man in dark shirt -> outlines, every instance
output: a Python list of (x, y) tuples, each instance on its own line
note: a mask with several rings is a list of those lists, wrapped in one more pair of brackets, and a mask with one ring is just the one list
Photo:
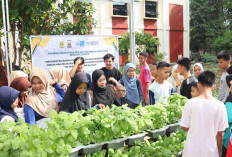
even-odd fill
[(178, 70), (181, 76), (182, 75), (184, 78), (184, 80), (181, 85), (180, 92), (181, 95), (187, 97), (189, 99), (191, 99), (192, 98), (191, 93), (192, 82), (197, 82), (196, 78), (192, 75), (191, 76), (190, 70), (191, 66), (191, 62), (189, 58), (182, 58), (177, 61), (178, 66)]
[(108, 82), (109, 78), (112, 77), (116, 80), (119, 81), (122, 77), (122, 75), (119, 70), (114, 67), (113, 68), (114, 60), (114, 56), (111, 54), (109, 53), (107, 54), (103, 57), (104, 61), (106, 67), (101, 68), (101, 70), (103, 70), (108, 84), (109, 83), (111, 84), (112, 82)]
[[(114, 67), (113, 66), (114, 62), (114, 58), (115, 58), (112, 54), (108, 53), (102, 58), (104, 59), (105, 67), (104, 67), (100, 69), (104, 71), (104, 74), (106, 78), (107, 83), (115, 85), (113, 82), (109, 81), (109, 78), (113, 77), (115, 80), (119, 81), (122, 77), (122, 75), (119, 70)], [(120, 99), (116, 98), (113, 104), (118, 105), (116, 106), (120, 106), (122, 105), (120, 101)]]

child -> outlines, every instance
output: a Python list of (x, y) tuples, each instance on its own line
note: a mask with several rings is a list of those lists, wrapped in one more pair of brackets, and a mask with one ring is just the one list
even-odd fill
[(148, 93), (148, 89), (151, 83), (151, 78), (150, 69), (147, 63), (148, 53), (146, 52), (141, 52), (139, 55), (139, 60), (141, 67), (140, 73), (140, 77), (139, 78), (142, 84), (143, 90), (143, 96), (146, 104), (150, 103), (149, 102)]
[(197, 79), (199, 74), (204, 71), (204, 69), (202, 65), (203, 64), (197, 63), (196, 62), (193, 66), (193, 74), (196, 79)]
[(223, 74), (222, 74), (220, 83), (219, 92), (218, 100), (222, 101), (224, 103), (226, 99), (229, 94), (229, 89), (226, 82), (226, 79), (225, 79), (228, 74), (227, 72), (227, 68), (229, 68), (230, 64), (230, 55), (228, 51), (221, 51), (217, 56), (219, 68), (223, 70)]
[(158, 78), (153, 82), (149, 88), (149, 100), (151, 105), (152, 105), (161, 101), (160, 97), (161, 98), (167, 99), (171, 93), (173, 86), (167, 81), (166, 80), (168, 79), (170, 71), (170, 65), (168, 63), (164, 62), (160, 62), (157, 66), (157, 68)]
[(64, 90), (60, 87), (58, 83), (54, 83), (53, 86), (54, 87), (50, 86), (50, 82), (46, 72), (43, 68), (36, 67), (31, 70), (30, 76), (31, 84), (32, 88), (29, 91), (29, 93), (25, 102), (24, 108), (25, 122), (29, 123), (30, 124), (36, 124), (36, 120), (38, 120), (45, 117), (49, 117), (49, 114), (51, 110), (58, 110), (58, 103), (62, 102), (62, 100), (65, 94)]
[(117, 82), (117, 80), (113, 78), (114, 77), (109, 78), (109, 82), (111, 81), (115, 86), (107, 83), (105, 75), (103, 70), (95, 70), (92, 74), (93, 84), (92, 88), (89, 92), (91, 99), (92, 106), (98, 105), (101, 104), (101, 106), (108, 106), (111, 108), (113, 103), (114, 103), (116, 98), (120, 98), (125, 97), (126, 93), (126, 90), (124, 86)]
[[(91, 108), (91, 102), (90, 97), (87, 91), (89, 84), (88, 78), (87, 77), (85, 73), (76, 73), (74, 77), (64, 97), (60, 107), (60, 111), (64, 111), (70, 113), (81, 110), (87, 110)], [(99, 104), (94, 107), (94, 108), (98, 109), (99, 108), (103, 108), (106, 106)]]
[(191, 62), (189, 58), (183, 58), (179, 60), (178, 59), (177, 65), (178, 63), (178, 71), (184, 78), (184, 80), (181, 85), (180, 90), (180, 94), (183, 96), (188, 97), (186, 98), (191, 99), (191, 85), (192, 87), (191, 83), (195, 81), (197, 81), (195, 77), (192, 74), (191, 76), (190, 70), (191, 66)]
[[(80, 73), (78, 72), (84, 73), (84, 69), (85, 61), (83, 57), (76, 57), (74, 60), (74, 65), (70, 72), (70, 78), (73, 79), (73, 77), (76, 75), (74, 74)], [(89, 88), (93, 87), (92, 86), (92, 84), (91, 75), (89, 73), (85, 73), (89, 81)]]
[(199, 90), (197, 84), (197, 82), (192, 82), (191, 85), (192, 85), (191, 90), (191, 94), (192, 98), (198, 97), (200, 95)]
[(157, 64), (155, 61), (152, 65), (151, 70), (151, 74), (153, 78), (152, 81), (153, 83), (157, 78), (158, 74), (157, 73)]
[(166, 80), (170, 82), (175, 89), (175, 92), (180, 93), (180, 87), (183, 80), (184, 79), (182, 75), (181, 77), (178, 70), (178, 64), (177, 64), (172, 67), (172, 71), (171, 76)]
[(71, 79), (67, 69), (63, 67), (54, 67), (48, 70), (49, 74), (50, 72), (51, 78), (53, 81), (58, 83), (62, 89), (66, 92), (68, 88), (71, 81)]
[(17, 107), (18, 103), (18, 97), (20, 93), (20, 92), (10, 87), (6, 86), (2, 86), (1, 88), (0, 86), (0, 122), (7, 121), (13, 121), (18, 122), (18, 117), (14, 111), (13, 109)]
[(183, 130), (188, 132), (186, 141), (182, 157), (218, 157), (221, 155), (222, 141), (223, 137), (223, 133), (228, 127), (227, 112), (224, 104), (218, 100), (213, 97), (212, 92), (214, 90), (216, 77), (214, 73), (209, 71), (205, 71), (198, 75), (198, 86), (200, 94), (197, 98), (189, 99), (185, 105), (180, 124)]

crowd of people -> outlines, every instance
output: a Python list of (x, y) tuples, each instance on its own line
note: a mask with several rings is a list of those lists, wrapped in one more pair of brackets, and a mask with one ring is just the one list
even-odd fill
[(230, 66), (230, 54), (226, 51), (222, 51), (217, 55), (219, 68), (223, 70), (220, 82), (219, 96), (217, 99), (213, 97), (212, 93), (215, 88), (216, 75), (210, 71), (204, 71), (202, 63), (196, 63), (192, 66), (189, 58), (182, 58), (178, 60), (176, 64), (172, 66), (168, 63), (163, 61), (151, 64), (151, 71), (147, 63), (148, 53), (144, 52), (139, 53), (140, 72), (138, 79), (136, 76), (136, 66), (131, 63), (125, 65), (123, 74), (113, 66), (115, 57), (111, 54), (105, 54), (104, 59), (105, 67), (93, 71), (92, 76), (84, 71), (85, 58), (79, 57), (75, 58), (73, 67), (69, 73), (67, 69), (60, 67), (54, 67), (48, 71), (52, 79), (50, 79), (45, 70), (39, 67), (32, 68), (29, 76), (20, 70), (12, 71), (8, 82), (4, 66), (0, 66), (0, 121), (18, 121), (19, 117), (29, 124), (36, 124), (36, 121), (49, 116), (50, 110), (55, 110), (58, 112), (66, 112), (70, 113), (81, 110), (89, 110), (106, 108), (106, 106), (111, 107), (112, 104), (118, 105), (128, 104), (128, 107), (133, 109), (140, 105), (153, 105), (167, 100), (170, 95), (177, 92), (191, 100), (186, 103), (180, 124), (185, 131), (188, 131), (188, 134), (185, 147), (183, 151), (183, 156), (189, 157), (204, 156), (216, 157), (220, 154), (225, 157), (229, 145), (231, 148), (232, 100), (232, 66)]

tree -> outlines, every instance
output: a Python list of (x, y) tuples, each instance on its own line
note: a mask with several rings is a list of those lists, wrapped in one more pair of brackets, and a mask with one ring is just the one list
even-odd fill
[(231, 54), (232, 52), (232, 31), (228, 30), (226, 30), (223, 35), (218, 37), (219, 38), (216, 38), (212, 45), (213, 49), (217, 52), (219, 52), (223, 50), (228, 50)]
[[(22, 60), (22, 55), (25, 54), (30, 59), (30, 53), (28, 53), (30, 49), (29, 35), (53, 35), (80, 34), (78, 35), (88, 34), (92, 33), (91, 29), (96, 23), (92, 16), (95, 10), (91, 4), (85, 2), (81, 2), (70, 0), (65, 0), (63, 4), (56, 4), (56, 0), (9, 0), (9, 7), (10, 27), (10, 31), (12, 35), (13, 41), (14, 58), (13, 63), (14, 65), (16, 62), (16, 58), (19, 57), (19, 66), (21, 66)], [(71, 21), (68, 21), (68, 14), (74, 15), (76, 23), (72, 23)], [(2, 15), (2, 11), (0, 14), (0, 28), (3, 29)], [(4, 56), (2, 49), (2, 45), (0, 45), (0, 51), (2, 56)]]
[[(151, 54), (153, 54), (157, 53), (157, 47), (159, 44), (158, 40), (151, 34), (146, 32), (141, 32), (143, 33), (136, 32), (135, 35), (135, 43), (137, 47), (136, 51), (136, 55), (137, 54), (142, 51), (145, 50)], [(121, 39), (119, 39), (119, 51), (120, 55), (126, 55), (128, 54), (128, 50), (130, 47), (130, 34), (128, 33), (126, 33), (121, 35)]]
[(223, 2), (222, 0), (191, 0), (190, 5), (190, 49), (193, 51), (198, 52), (202, 49), (204, 53), (207, 51), (211, 51), (212, 49), (212, 44), (215, 39), (219, 36), (223, 34), (223, 30), (225, 29), (224, 25)]

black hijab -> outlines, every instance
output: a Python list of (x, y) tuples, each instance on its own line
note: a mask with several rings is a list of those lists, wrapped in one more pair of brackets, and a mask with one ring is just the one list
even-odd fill
[(95, 70), (92, 74), (92, 79), (93, 83), (92, 85), (93, 97), (93, 101), (94, 105), (99, 104), (103, 104), (103, 105), (111, 107), (111, 105), (114, 101), (115, 99), (113, 95), (113, 93), (110, 88), (109, 84), (108, 84), (103, 88), (98, 87), (97, 82), (99, 78), (103, 75), (104, 75), (104, 74), (103, 70)]
[(87, 77), (85, 73), (76, 73), (70, 84), (64, 97), (62, 103), (61, 101), (60, 111), (64, 111), (67, 112), (72, 113), (75, 111), (83, 110), (87, 110), (90, 109), (89, 98), (89, 97), (87, 90), (84, 94), (80, 95), (76, 94), (76, 91), (77, 87), (83, 83), (87, 83), (88, 87), (89, 86), (88, 82), (89, 82)]

